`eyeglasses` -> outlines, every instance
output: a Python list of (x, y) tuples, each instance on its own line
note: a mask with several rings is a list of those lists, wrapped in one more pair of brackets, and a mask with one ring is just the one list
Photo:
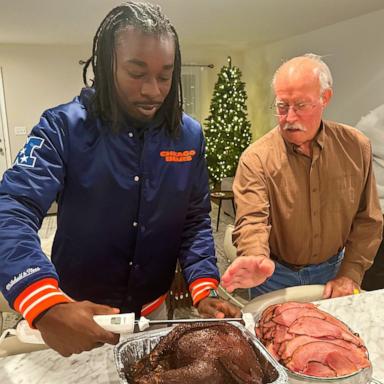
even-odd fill
[(277, 113), (275, 115), (279, 117), (288, 115), (290, 107), (291, 108), (292, 108), (296, 115), (299, 116), (304, 116), (310, 113), (317, 104), (316, 103), (306, 102), (301, 102), (295, 103), (291, 105), (287, 103), (280, 101), (275, 101), (274, 105)]

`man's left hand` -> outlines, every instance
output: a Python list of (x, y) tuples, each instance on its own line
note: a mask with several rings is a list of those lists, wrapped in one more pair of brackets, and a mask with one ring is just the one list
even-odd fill
[(353, 294), (355, 289), (360, 290), (360, 286), (351, 279), (347, 277), (339, 277), (329, 281), (325, 286), (323, 294), (323, 299), (345, 296)]
[(197, 308), (199, 312), (202, 317), (207, 318), (223, 318), (227, 317), (232, 318), (241, 318), (241, 311), (238, 307), (233, 305), (228, 302), (221, 299), (208, 297), (203, 299), (198, 303)]

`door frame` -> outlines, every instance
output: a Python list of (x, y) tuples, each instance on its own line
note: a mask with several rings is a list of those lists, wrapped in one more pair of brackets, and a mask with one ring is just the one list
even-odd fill
[(0, 114), (2, 125), (3, 131), (4, 145), (6, 165), (8, 169), (11, 165), (11, 156), (10, 145), (8, 125), (5, 98), (5, 94), (3, 82), (3, 76), (2, 69), (0, 66)]

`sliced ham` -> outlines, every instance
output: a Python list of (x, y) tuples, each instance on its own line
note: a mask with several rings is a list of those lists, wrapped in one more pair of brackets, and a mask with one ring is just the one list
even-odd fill
[(317, 308), (316, 305), (312, 304), (312, 303), (292, 302), (287, 302), (279, 305), (274, 308), (274, 313), (275, 315), (279, 315), (283, 312), (289, 309), (296, 308), (307, 308), (311, 309), (312, 308), (316, 309)]
[(288, 327), (277, 325), (275, 328), (275, 330), (274, 339), (276, 343), (281, 344), (282, 342), (290, 340), (294, 338), (294, 334), (290, 333)]
[(280, 347), (278, 352), (281, 358), (281, 359), (286, 360), (291, 357), (293, 353), (297, 348), (310, 342), (318, 341), (319, 339), (314, 338), (310, 336), (300, 335), (302, 336), (297, 336), (290, 340), (283, 342)]
[(271, 320), (274, 314), (275, 309), (282, 304), (276, 304), (268, 307), (263, 311), (259, 321), (261, 325)]
[(276, 304), (265, 309), (261, 316), (256, 330), (256, 334), (272, 355), (281, 363), (293, 371), (315, 377), (333, 377), (349, 375), (361, 369), (370, 367), (367, 351), (363, 342), (358, 335), (353, 333), (344, 323), (318, 308), (314, 304), (306, 303), (289, 302), (282, 304)]
[(337, 376), (341, 376), (348, 375), (355, 372), (359, 369), (349, 358), (336, 352), (330, 352), (327, 357), (326, 360), (327, 365), (337, 373)]
[(299, 335), (305, 335), (320, 338), (320, 337), (332, 339), (343, 339), (351, 342), (357, 345), (361, 345), (361, 340), (350, 332), (346, 332), (345, 330), (341, 328), (337, 325), (330, 323), (329, 321), (317, 318), (304, 316), (299, 318), (289, 327), (288, 332)]
[(279, 356), (277, 351), (276, 349), (276, 345), (274, 343), (270, 342), (271, 343), (266, 344), (266, 348), (271, 355), (276, 359), (279, 360)]
[(327, 317), (317, 309), (297, 307), (298, 308), (291, 308), (284, 311), (280, 314), (275, 316), (268, 324), (273, 323), (273, 322), (284, 326), (289, 327), (297, 318), (305, 316), (310, 317), (316, 317), (321, 319), (325, 319)]
[(306, 368), (302, 373), (310, 376), (323, 377), (335, 377), (337, 376), (336, 371), (326, 365), (323, 364), (318, 362), (309, 362)]
[(263, 334), (265, 340), (266, 338), (266, 340), (274, 338), (274, 336), (276, 332), (276, 327), (271, 327), (273, 328), (267, 329)]
[(307, 344), (311, 342), (321, 341), (322, 340), (327, 342), (338, 345), (347, 349), (351, 349), (357, 354), (363, 357), (367, 356), (366, 355), (366, 350), (364, 346), (358, 347), (351, 343), (341, 339), (326, 339), (316, 338), (309, 336), (301, 335), (295, 337), (291, 340), (285, 342), (281, 344), (278, 352), (281, 357), (281, 359), (286, 360), (290, 358), (295, 350), (302, 345)]
[(342, 322), (334, 317), (329, 315), (330, 314), (326, 314), (326, 321), (327, 321), (333, 324), (338, 326), (342, 329), (348, 332), (351, 332), (349, 328)]
[(266, 330), (266, 329), (270, 328), (275, 327), (276, 323), (277, 322), (270, 320), (272, 321), (269, 321), (261, 325), (262, 328)]
[(316, 342), (308, 343), (296, 349), (292, 356), (291, 360), (286, 365), (288, 368), (301, 373), (305, 370), (309, 362), (314, 361), (324, 364), (335, 370), (331, 363), (336, 367), (335, 360), (340, 359), (347, 359), (348, 363), (353, 363), (353, 365), (350, 364), (346, 367), (350, 370), (346, 374), (344, 369), (342, 375), (351, 374), (360, 369), (371, 366), (366, 358), (362, 358), (350, 350), (325, 341), (318, 341)]

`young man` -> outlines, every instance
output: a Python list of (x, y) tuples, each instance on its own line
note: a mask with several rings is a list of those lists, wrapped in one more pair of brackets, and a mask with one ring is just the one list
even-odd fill
[[(209, 215), (210, 207), (203, 134), (200, 125), (182, 112), (180, 79), (181, 61), (177, 33), (158, 7), (143, 3), (129, 2), (112, 10), (101, 23), (94, 39), (92, 56), (85, 64), (83, 76), (87, 85), (87, 69), (91, 64), (94, 76), (92, 87), (87, 87), (71, 102), (46, 111), (32, 131), (24, 148), (20, 151), (12, 168), (5, 173), (0, 189), (0, 277), (1, 289), (8, 302), (41, 332), (46, 344), (65, 356), (91, 349), (104, 343), (118, 343), (118, 336), (99, 327), (92, 319), (92, 315), (131, 312), (146, 316), (160, 309), (173, 279), (177, 258), (181, 265), (195, 304), (202, 315), (216, 317), (239, 316), (240, 310), (217, 298), (216, 290), (219, 280)], [(37, 234), (45, 214), (55, 198), (58, 202), (58, 224), (52, 252), (52, 265), (42, 252)]]
[(240, 287), (246, 288), (251, 287), (254, 296), (286, 287), (310, 284), (325, 284), (324, 298), (348, 295), (359, 289), (364, 273), (371, 265), (382, 236), (382, 219), (372, 167), (372, 152), (369, 140), (355, 129), (341, 124), (322, 120), (323, 113), (332, 96), (332, 77), (328, 67), (318, 56), (310, 54), (292, 59), (280, 66), (274, 77), (273, 84), (276, 97), (275, 103), (278, 126), (247, 149), (240, 161), (233, 187), (237, 206), (236, 226), (233, 235), (239, 257), (233, 263), (222, 277), (222, 285), (230, 291)]

